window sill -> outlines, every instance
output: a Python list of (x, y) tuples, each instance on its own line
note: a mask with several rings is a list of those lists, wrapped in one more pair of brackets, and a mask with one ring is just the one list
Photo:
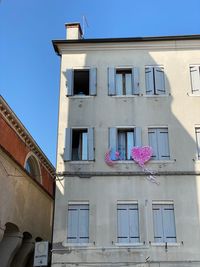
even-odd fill
[(142, 243), (115, 243), (115, 246), (122, 247), (129, 247), (127, 248), (132, 247), (146, 247), (146, 245)]
[(64, 162), (66, 162), (72, 164), (89, 164), (94, 162), (94, 160), (88, 161), (90, 160), (86, 160), (80, 161), (82, 160), (78, 161), (69, 161), (65, 160)]
[(152, 98), (158, 98), (156, 97), (161, 98), (159, 97), (163, 98), (161, 97), (167, 97), (171, 96), (171, 94), (167, 94), (157, 95), (148, 95), (144, 94), (143, 97)]
[(110, 97), (117, 98), (133, 98), (141, 96), (141, 94), (136, 94), (134, 95), (113, 95)]
[[(166, 245), (166, 243), (151, 243), (151, 246), (160, 247), (165, 247)], [(182, 245), (179, 243), (167, 243), (167, 247), (178, 247)]]
[(152, 164), (166, 164), (164, 163), (169, 164), (174, 163), (177, 161), (175, 160), (151, 160), (147, 163)]
[(193, 94), (191, 93), (187, 93), (188, 96), (193, 97), (200, 97), (200, 93)]
[(67, 241), (63, 241), (62, 245), (65, 247), (91, 247), (95, 245), (92, 243), (68, 243)]
[(80, 99), (86, 98), (84, 99), (90, 98), (94, 98), (94, 96), (88, 95), (74, 95), (72, 96), (67, 96), (68, 98), (73, 99), (79, 99), (82, 98)]

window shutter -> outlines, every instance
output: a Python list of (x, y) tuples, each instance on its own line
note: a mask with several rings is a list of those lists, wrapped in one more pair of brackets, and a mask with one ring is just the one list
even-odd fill
[(132, 131), (128, 132), (127, 133), (127, 149), (126, 147), (127, 151), (127, 157), (128, 161), (130, 159), (132, 159), (131, 154), (131, 150), (134, 146), (134, 132)]
[(173, 205), (163, 205), (163, 226), (165, 242), (176, 242), (176, 234), (175, 227), (174, 210)]
[(91, 95), (95, 96), (97, 93), (97, 69), (95, 68), (91, 68), (89, 74), (89, 80), (90, 78), (89, 83), (90, 83), (89, 86), (90, 95)]
[(152, 147), (153, 151), (152, 159), (158, 159), (158, 152), (157, 137), (157, 129), (149, 129), (148, 132), (149, 146)]
[(198, 157), (199, 159), (200, 155), (200, 128), (197, 128), (195, 129), (196, 135), (197, 149)]
[(72, 129), (70, 128), (66, 128), (65, 133), (65, 141), (64, 156), (64, 160), (67, 161), (71, 160), (72, 152)]
[(168, 131), (168, 129), (160, 128), (162, 129), (157, 129), (158, 133), (157, 139), (158, 143), (158, 149), (159, 159), (161, 159), (165, 160), (170, 159), (169, 148)]
[(112, 160), (116, 160), (115, 151), (116, 153), (117, 147), (117, 128), (113, 127), (111, 128), (109, 128), (109, 147), (111, 150), (111, 158)]
[(82, 135), (82, 148), (80, 150), (81, 154), (82, 152), (81, 159), (84, 160), (88, 160), (88, 134), (87, 132), (83, 132)]
[(79, 243), (88, 243), (89, 241), (89, 206), (87, 205), (80, 205), (79, 210), (79, 225), (78, 223), (79, 231)]
[(164, 69), (160, 67), (156, 67), (154, 68), (155, 72), (154, 71), (155, 75), (155, 90), (156, 94), (165, 94), (165, 89), (164, 74)]
[(71, 243), (77, 243), (78, 241), (78, 210), (77, 206), (73, 205), (75, 206), (70, 206), (68, 210), (68, 236), (67, 234), (68, 242)]
[(165, 241), (163, 239), (163, 229), (162, 214), (162, 210), (161, 205), (153, 205), (153, 215), (154, 231), (154, 238), (155, 242), (161, 242)]
[(133, 90), (133, 94), (138, 94), (140, 93), (139, 82), (139, 68), (135, 67), (133, 68), (132, 69), (132, 80)]
[(197, 93), (200, 92), (200, 77), (199, 66), (194, 66), (190, 67), (191, 82), (192, 84), (192, 91), (193, 93)]
[(111, 67), (109, 67), (108, 70), (108, 95), (114, 95), (116, 94), (115, 81), (115, 68)]
[(118, 205), (118, 211), (117, 209), (118, 219), (118, 242), (121, 243), (129, 243), (129, 225), (128, 210), (127, 205)]
[(73, 69), (67, 69), (66, 72), (66, 77), (67, 81), (66, 79), (67, 92), (67, 96), (72, 96), (73, 94), (73, 88), (74, 80), (73, 82), (74, 73)]
[(94, 160), (94, 128), (88, 128), (88, 160)]
[(138, 209), (138, 205), (136, 204), (134, 205), (129, 205), (129, 221), (130, 237), (130, 241), (131, 243), (138, 242), (139, 242), (139, 222)]
[(142, 146), (142, 129), (140, 127), (136, 127), (135, 130), (135, 146), (139, 146), (138, 147)]
[(145, 70), (145, 74), (146, 90), (146, 94), (149, 95), (153, 95), (154, 93), (154, 83), (153, 72), (153, 68), (151, 67), (146, 67)]

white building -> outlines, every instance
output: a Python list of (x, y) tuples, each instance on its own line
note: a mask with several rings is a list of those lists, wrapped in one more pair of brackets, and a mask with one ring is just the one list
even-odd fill
[[(56, 193), (52, 258), (52, 267), (92, 266), (182, 267), (200, 266), (200, 151), (200, 35), (133, 38), (91, 39), (81, 39), (82, 32), (79, 23), (67, 24), (67, 39), (53, 41), (55, 51), (61, 58), (59, 119), (57, 159), (57, 172), (59, 176)], [(135, 146), (152, 146), (153, 155), (150, 161), (145, 164), (146, 168), (155, 171), (155, 178), (159, 185), (150, 181), (148, 172), (144, 172), (140, 166), (131, 159), (131, 149)], [(109, 150), (113, 165), (109, 166), (105, 161), (105, 153)]]

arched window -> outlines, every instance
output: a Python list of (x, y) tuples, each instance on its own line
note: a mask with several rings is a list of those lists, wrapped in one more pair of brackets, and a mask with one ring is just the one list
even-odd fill
[(38, 181), (41, 182), (41, 179), (39, 166), (37, 161), (34, 156), (30, 156), (26, 161), (25, 166), (26, 171), (30, 174), (30, 176), (34, 178)]

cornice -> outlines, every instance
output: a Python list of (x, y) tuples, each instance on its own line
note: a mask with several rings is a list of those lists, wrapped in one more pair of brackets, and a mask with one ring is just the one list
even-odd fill
[(3, 117), (9, 124), (16, 133), (26, 145), (37, 157), (42, 164), (49, 172), (54, 178), (55, 176), (55, 169), (44, 153), (41, 149), (28, 131), (22, 123), (9, 106), (0, 94), (0, 112)]

